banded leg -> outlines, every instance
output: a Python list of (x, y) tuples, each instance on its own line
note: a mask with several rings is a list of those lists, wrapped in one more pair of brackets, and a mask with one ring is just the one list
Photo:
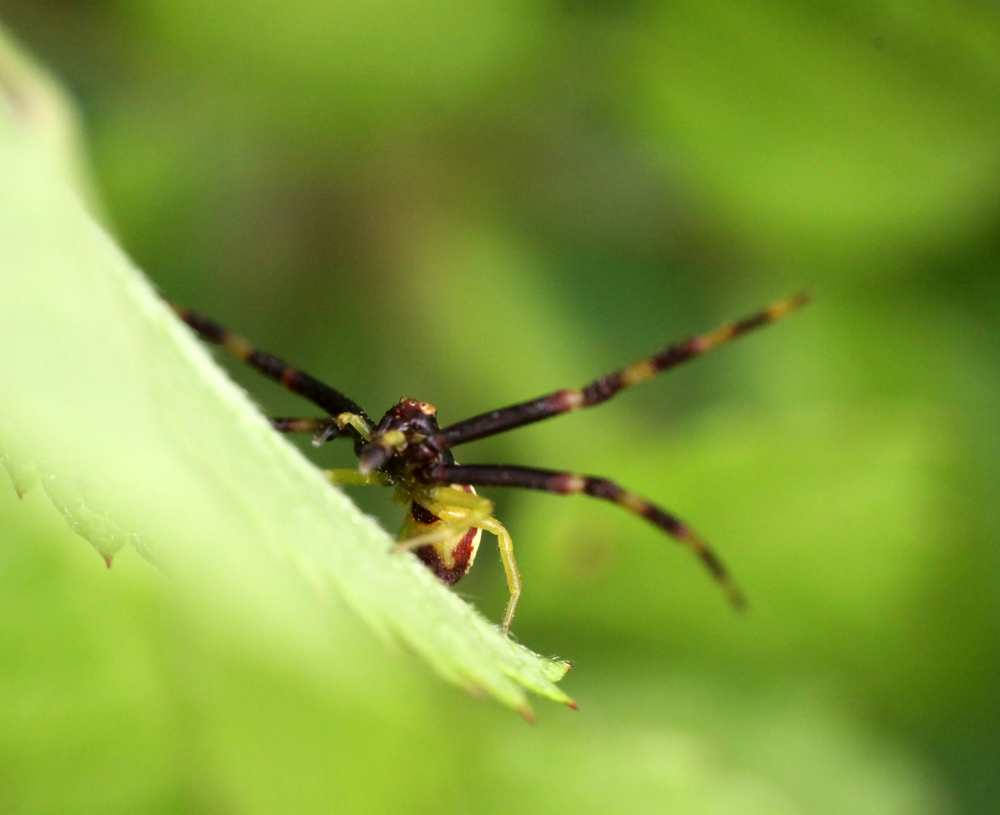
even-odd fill
[(277, 432), (286, 433), (311, 433), (315, 435), (312, 441), (313, 446), (319, 447), (339, 436), (341, 431), (336, 422), (330, 418), (301, 417), (272, 417), (270, 421), (272, 426)]
[(361, 438), (367, 441), (371, 436), (371, 428), (363, 416), (351, 413), (343, 413), (339, 415), (325, 418), (309, 417), (275, 417), (270, 419), (271, 425), (276, 431), (284, 433), (315, 433), (312, 444), (318, 447), (340, 436), (343, 429), (348, 426), (353, 427)]
[(442, 450), (532, 423), (570, 411), (600, 404), (624, 389), (640, 383), (752, 331), (775, 321), (806, 304), (809, 298), (806, 293), (800, 293), (739, 321), (725, 325), (711, 332), (686, 339), (670, 346), (625, 368), (602, 377), (580, 389), (561, 390), (539, 398), (479, 415), (444, 428), (433, 437), (434, 446)]
[[(359, 417), (362, 421), (358, 423), (369, 430), (366, 439), (370, 437), (372, 423), (360, 406), (340, 392), (290, 365), (279, 358), (252, 346), (249, 342), (206, 317), (176, 305), (170, 304), (177, 315), (206, 341), (221, 346), (234, 356), (285, 387), (310, 401), (332, 416), (347, 414)], [(360, 432), (359, 428), (352, 424)]]
[(272, 427), (277, 431), (283, 433), (316, 433), (324, 429), (330, 420), (327, 418), (305, 417), (272, 417), (270, 420)]
[(739, 610), (747, 605), (744, 596), (717, 555), (693, 530), (677, 517), (607, 479), (541, 469), (499, 465), (437, 465), (423, 471), (423, 478), (430, 483), (454, 483), (483, 486), (516, 487), (551, 492), (564, 495), (581, 493), (613, 502), (630, 512), (647, 520), (693, 551), (726, 593), (732, 605)]

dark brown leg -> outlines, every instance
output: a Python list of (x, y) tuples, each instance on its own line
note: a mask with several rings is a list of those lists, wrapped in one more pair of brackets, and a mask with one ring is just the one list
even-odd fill
[(241, 337), (230, 332), (220, 325), (203, 316), (176, 305), (170, 304), (176, 314), (205, 340), (223, 347), (231, 354), (298, 395), (302, 396), (332, 416), (347, 414), (358, 416), (371, 426), (371, 421), (356, 403), (340, 392), (268, 353), (257, 349)]
[(515, 487), (551, 492), (564, 495), (581, 493), (608, 500), (649, 521), (694, 552), (725, 591), (734, 607), (741, 609), (746, 605), (745, 598), (716, 554), (693, 530), (677, 517), (607, 479), (541, 469), (499, 465), (437, 465), (422, 472), (422, 480), (434, 484), (461, 484), (475, 486)]
[(479, 415), (444, 428), (433, 439), (434, 446), (442, 450), (519, 427), (574, 410), (599, 404), (609, 399), (620, 391), (644, 381), (758, 328), (775, 321), (806, 304), (809, 298), (804, 292), (793, 297), (773, 304), (767, 308), (742, 320), (719, 328), (711, 332), (684, 340), (618, 371), (599, 378), (583, 388), (561, 390), (539, 398)]
[(315, 433), (321, 430), (329, 423), (329, 419), (308, 417), (304, 418), (280, 417), (272, 417), (270, 421), (274, 429), (279, 432), (286, 433)]
[(342, 431), (335, 418), (297, 417), (273, 417), (269, 420), (276, 431), (284, 433), (314, 433), (313, 445), (318, 447), (338, 437)]

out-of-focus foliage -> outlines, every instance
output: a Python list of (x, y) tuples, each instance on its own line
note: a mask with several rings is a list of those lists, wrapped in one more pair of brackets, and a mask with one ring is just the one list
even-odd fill
[[(159, 287), (333, 382), (376, 414), (404, 393), (434, 402), (445, 421), (577, 383), (673, 340), (808, 285), (817, 298), (810, 310), (607, 405), (463, 448), (460, 459), (565, 467), (612, 476), (685, 516), (717, 546), (749, 592), (752, 613), (735, 618), (690, 557), (635, 519), (588, 500), (500, 493), (498, 510), (514, 535), (526, 589), (513, 630), (531, 648), (575, 660), (566, 688), (581, 704), (580, 714), (546, 705), (537, 728), (436, 682), (412, 659), (394, 658), (367, 702), (277, 652), (230, 642), (127, 556), (110, 571), (37, 497), (0, 496), (5, 545), (0, 546), (0, 807), (3, 811), (476, 812), (988, 813), (1000, 811), (998, 556), (1000, 231), (1000, 16), (994, 4), (631, 2), (229, 3), (0, 0), (0, 18), (57, 72), (80, 103), (108, 223)], [(495, 620), (506, 598), (499, 561), (487, 547), (460, 590)], [(270, 413), (299, 414), (303, 404), (236, 368), (232, 371)], [(321, 659), (372, 651), (356, 633)], [(388, 500), (359, 493), (361, 505), (398, 523)], [(339, 449), (317, 459), (346, 464), (351, 455)]]

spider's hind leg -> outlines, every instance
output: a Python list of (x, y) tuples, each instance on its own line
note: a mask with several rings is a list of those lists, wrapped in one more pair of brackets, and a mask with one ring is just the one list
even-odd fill
[(355, 469), (329, 469), (322, 472), (331, 483), (355, 486), (377, 486), (384, 487), (395, 486), (395, 480), (390, 476), (381, 472), (376, 472), (364, 475)]
[[(425, 546), (433, 546), (439, 551), (463, 540), (470, 530), (485, 530), (496, 536), (510, 594), (501, 626), (503, 633), (508, 634), (522, 588), (521, 578), (514, 555), (512, 538), (504, 526), (493, 515), (493, 501), (455, 486), (440, 486), (422, 490), (411, 498), (418, 510), (410, 512), (415, 516), (424, 514), (419, 510), (426, 511), (428, 520), (435, 519), (433, 523), (424, 525), (431, 527), (430, 531), (415, 535), (407, 535), (419, 526), (411, 516), (403, 530), (403, 538), (396, 546), (396, 550), (415, 550)], [(479, 543), (476, 539), (465, 570), (470, 567)]]
[(476, 527), (491, 516), (493, 511), (493, 502), (483, 496), (451, 486), (440, 486), (424, 489), (410, 496), (410, 500), (425, 511), (435, 520), (429, 524), (420, 523), (419, 526), (433, 526), (432, 530), (410, 535), (406, 532), (416, 532), (418, 525), (411, 516), (404, 527), (401, 538), (395, 547), (396, 551), (411, 550), (430, 544), (438, 544), (454, 536), (459, 536), (469, 529)]
[(510, 628), (522, 589), (522, 584), (520, 575), (514, 555), (512, 538), (504, 526), (496, 519), (491, 517), (480, 523), (479, 527), (497, 536), (501, 559), (503, 564), (510, 594), (502, 622), (502, 631), (507, 634)]

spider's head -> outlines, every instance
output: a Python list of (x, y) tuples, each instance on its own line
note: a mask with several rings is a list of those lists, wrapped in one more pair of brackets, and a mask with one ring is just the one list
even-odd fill
[(395, 456), (412, 458), (415, 463), (426, 463), (428, 449), (420, 443), (439, 431), (434, 405), (404, 397), (384, 415), (370, 441), (359, 452), (359, 469), (364, 475), (382, 469)]

